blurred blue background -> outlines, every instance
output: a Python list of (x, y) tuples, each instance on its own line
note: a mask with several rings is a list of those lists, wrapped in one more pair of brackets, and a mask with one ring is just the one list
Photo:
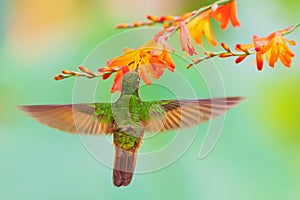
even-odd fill
[[(300, 93), (299, 30), (287, 36), (299, 44), (291, 48), (295, 55), (291, 69), (284, 68), (281, 63), (277, 63), (274, 70), (265, 65), (263, 72), (257, 72), (253, 57), (236, 66), (232, 59), (214, 60), (223, 78), (227, 95), (239, 95), (247, 97), (245, 101), (228, 113), (222, 135), (213, 151), (203, 160), (198, 159), (199, 148), (205, 136), (200, 129), (193, 143), (180, 159), (171, 165), (156, 172), (136, 175), (128, 188), (114, 188), (111, 179), (112, 170), (98, 163), (85, 149), (78, 136), (66, 134), (39, 124), (16, 109), (16, 105), (25, 104), (71, 103), (74, 79), (66, 80), (62, 82), (55, 82), (52, 77), (64, 69), (76, 69), (95, 46), (112, 35), (122, 31), (113, 29), (117, 23), (136, 21), (148, 14), (158, 15), (171, 14), (178, 15), (189, 10), (195, 9), (210, 2), (196, 0), (186, 1), (180, 0), (150, 1), (128, 0), (123, 1), (113, 0), (5, 0), (0, 2), (1, 19), (0, 36), (0, 70), (0, 159), (0, 199), (115, 199), (120, 198), (129, 199), (210, 199), (251, 200), (255, 199), (290, 200), (300, 200), (300, 156)], [(300, 2), (292, 0), (276, 0), (254, 1), (238, 0), (238, 15), (242, 27), (235, 29), (231, 27), (225, 31), (220, 30), (219, 25), (212, 20), (213, 29), (218, 43), (223, 41), (232, 46), (238, 43), (250, 43), (252, 35), (265, 36), (271, 32), (298, 23)], [(218, 47), (211, 47), (205, 41), (203, 47), (209, 50), (218, 51)], [(203, 62), (197, 68), (209, 68), (211, 62)], [(109, 95), (109, 83), (103, 94)], [(115, 46), (118, 51), (124, 46)], [(99, 61), (99, 67), (105, 64)]]

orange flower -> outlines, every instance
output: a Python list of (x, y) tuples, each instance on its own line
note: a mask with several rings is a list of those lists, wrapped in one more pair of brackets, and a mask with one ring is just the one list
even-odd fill
[(188, 30), (187, 26), (185, 22), (181, 22), (180, 25), (180, 41), (182, 49), (182, 51), (186, 52), (191, 56), (195, 55), (196, 54), (197, 54), (195, 50), (193, 45), (192, 44), (190, 33)]
[(270, 34), (267, 38), (259, 38), (256, 36), (253, 37), (253, 41), (255, 45), (255, 49), (257, 52), (257, 65), (258, 69), (262, 69), (263, 65), (263, 60), (261, 55), (266, 54), (266, 58), (269, 62), (269, 66), (274, 67), (274, 64), (277, 62), (278, 58), (279, 58), (283, 65), (287, 66), (285, 67), (290, 67), (291, 63), (291, 58), (295, 56), (294, 55), (288, 47), (286, 43), (287, 42), (291, 45), (296, 45), (295, 41), (286, 39), (283, 34), (279, 31), (278, 32), (274, 32)]
[(266, 55), (266, 59), (268, 62), (269, 66), (274, 67), (275, 63), (280, 59), (281, 63), (287, 67), (290, 67), (292, 61), (291, 58), (295, 56), (294, 55), (287, 45), (287, 43), (294, 46), (296, 44), (295, 41), (286, 39), (283, 34), (286, 30), (280, 30), (282, 31), (277, 31), (270, 34), (269, 36), (261, 38), (255, 35), (253, 37), (253, 42), (252, 44), (240, 45), (240, 44), (235, 47), (239, 51), (248, 51), (254, 48), (256, 52), (256, 60), (257, 68), (258, 70), (262, 70), (264, 61), (263, 57), (264, 53)]
[(191, 37), (199, 44), (203, 43), (202, 42), (202, 35), (205, 35), (206, 39), (214, 46), (218, 45), (214, 37), (210, 24), (210, 18), (213, 18), (220, 22), (221, 26), (222, 29), (226, 29), (230, 21), (234, 27), (236, 27), (240, 25), (239, 20), (238, 22), (237, 15), (236, 2), (237, 1), (233, 0), (228, 3), (220, 6), (215, 9), (213, 8), (207, 10), (203, 12), (199, 15), (190, 21), (187, 26), (190, 32)]
[(240, 22), (238, 21), (237, 16), (236, 2), (237, 1), (233, 0), (232, 1), (224, 5), (217, 7), (218, 8), (214, 11), (213, 11), (211, 16), (217, 20), (218, 22), (219, 20), (222, 29), (226, 29), (228, 26), (230, 20), (234, 28), (240, 26)]
[(117, 71), (112, 88), (111, 87), (111, 92), (120, 91), (122, 90), (122, 86), (121, 81), (124, 74), (130, 71), (136, 71), (139, 75), (142, 80), (147, 84), (151, 84), (152, 82), (147, 74), (149, 73), (153, 78), (158, 79), (164, 73), (164, 68), (168, 68), (170, 71), (174, 71), (175, 65), (170, 55), (169, 49), (164, 41), (159, 37), (150, 41), (144, 45), (136, 49), (125, 48), (122, 55), (112, 59), (107, 62), (107, 67), (98, 69), (101, 72), (108, 72), (108, 74), (103, 76), (103, 79), (110, 77), (112, 71)]
[(190, 35), (198, 44), (202, 44), (202, 35), (204, 35), (210, 43), (211, 44), (216, 47), (217, 43), (214, 37), (210, 24), (210, 17), (212, 10), (210, 9), (203, 12), (199, 15), (190, 21), (187, 25)]

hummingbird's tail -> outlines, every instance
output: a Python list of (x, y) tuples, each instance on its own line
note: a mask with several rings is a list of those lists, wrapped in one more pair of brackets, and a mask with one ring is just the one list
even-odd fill
[(113, 184), (118, 187), (123, 186), (125, 186), (129, 185), (132, 179), (135, 167), (136, 161), (137, 152), (138, 148), (131, 149), (129, 150), (125, 150), (115, 145), (114, 169), (113, 170)]

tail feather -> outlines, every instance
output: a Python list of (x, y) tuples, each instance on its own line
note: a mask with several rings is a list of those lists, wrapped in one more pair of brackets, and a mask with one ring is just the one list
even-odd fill
[(113, 184), (118, 187), (122, 186), (126, 186), (129, 185), (132, 179), (135, 167), (136, 162), (137, 150), (126, 150), (122, 149), (117, 146), (115, 146), (115, 157), (114, 161), (113, 178)]

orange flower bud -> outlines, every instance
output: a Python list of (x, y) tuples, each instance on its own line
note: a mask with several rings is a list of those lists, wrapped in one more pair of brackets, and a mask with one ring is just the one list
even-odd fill
[(159, 20), (160, 22), (169, 21), (174, 21), (174, 16), (168, 15), (164, 15), (166, 16), (161, 16)]
[(244, 52), (247, 54), (249, 53), (249, 49), (250, 51), (253, 47), (254, 49), (254, 45), (252, 42), (251, 44), (247, 44), (241, 45), (243, 44), (237, 44), (235, 48), (237, 51)]
[(105, 71), (105, 67), (100, 67), (102, 68), (98, 68), (98, 72), (103, 73)]
[(164, 26), (163, 26), (165, 29), (170, 27), (171, 25), (171, 23), (164, 23)]
[(146, 25), (150, 26), (153, 25), (153, 22), (149, 21), (150, 22), (146, 22)]
[(122, 23), (124, 24), (120, 24), (115, 27), (117, 28), (126, 28), (130, 27), (130, 25), (126, 23)]
[(148, 19), (155, 22), (159, 22), (159, 21), (158, 17), (150, 15), (148, 15), (147, 18)]
[(215, 53), (208, 51), (204, 52), (205, 55), (212, 57), (216, 55)]
[(62, 70), (62, 73), (67, 75), (76, 76), (80, 76), (80, 74), (76, 72), (69, 70)]
[(225, 51), (226, 50), (227, 52), (231, 52), (231, 51), (229, 47), (226, 43), (222, 42), (221, 45)]
[(233, 56), (233, 54), (231, 53), (222, 53), (218, 56), (221, 58), (224, 58)]
[(143, 23), (139, 21), (138, 22), (134, 22), (133, 25), (133, 27), (138, 27), (142, 25)]
[(60, 74), (56, 76), (55, 75), (54, 80), (59, 81), (57, 80), (61, 80), (67, 77), (61, 74)]
[(91, 71), (85, 67), (83, 66), (79, 66), (79, 69), (83, 72), (92, 76), (95, 76), (95, 74)]
[(71, 75), (72, 73), (72, 71), (68, 70), (62, 70), (63, 75), (64, 74)]
[(193, 65), (193, 63), (191, 63), (185, 67), (187, 68), (185, 69), (188, 69), (192, 67)]
[(237, 64), (243, 61), (247, 56), (248, 55), (242, 55), (244, 56), (239, 56), (235, 61), (236, 65)]

